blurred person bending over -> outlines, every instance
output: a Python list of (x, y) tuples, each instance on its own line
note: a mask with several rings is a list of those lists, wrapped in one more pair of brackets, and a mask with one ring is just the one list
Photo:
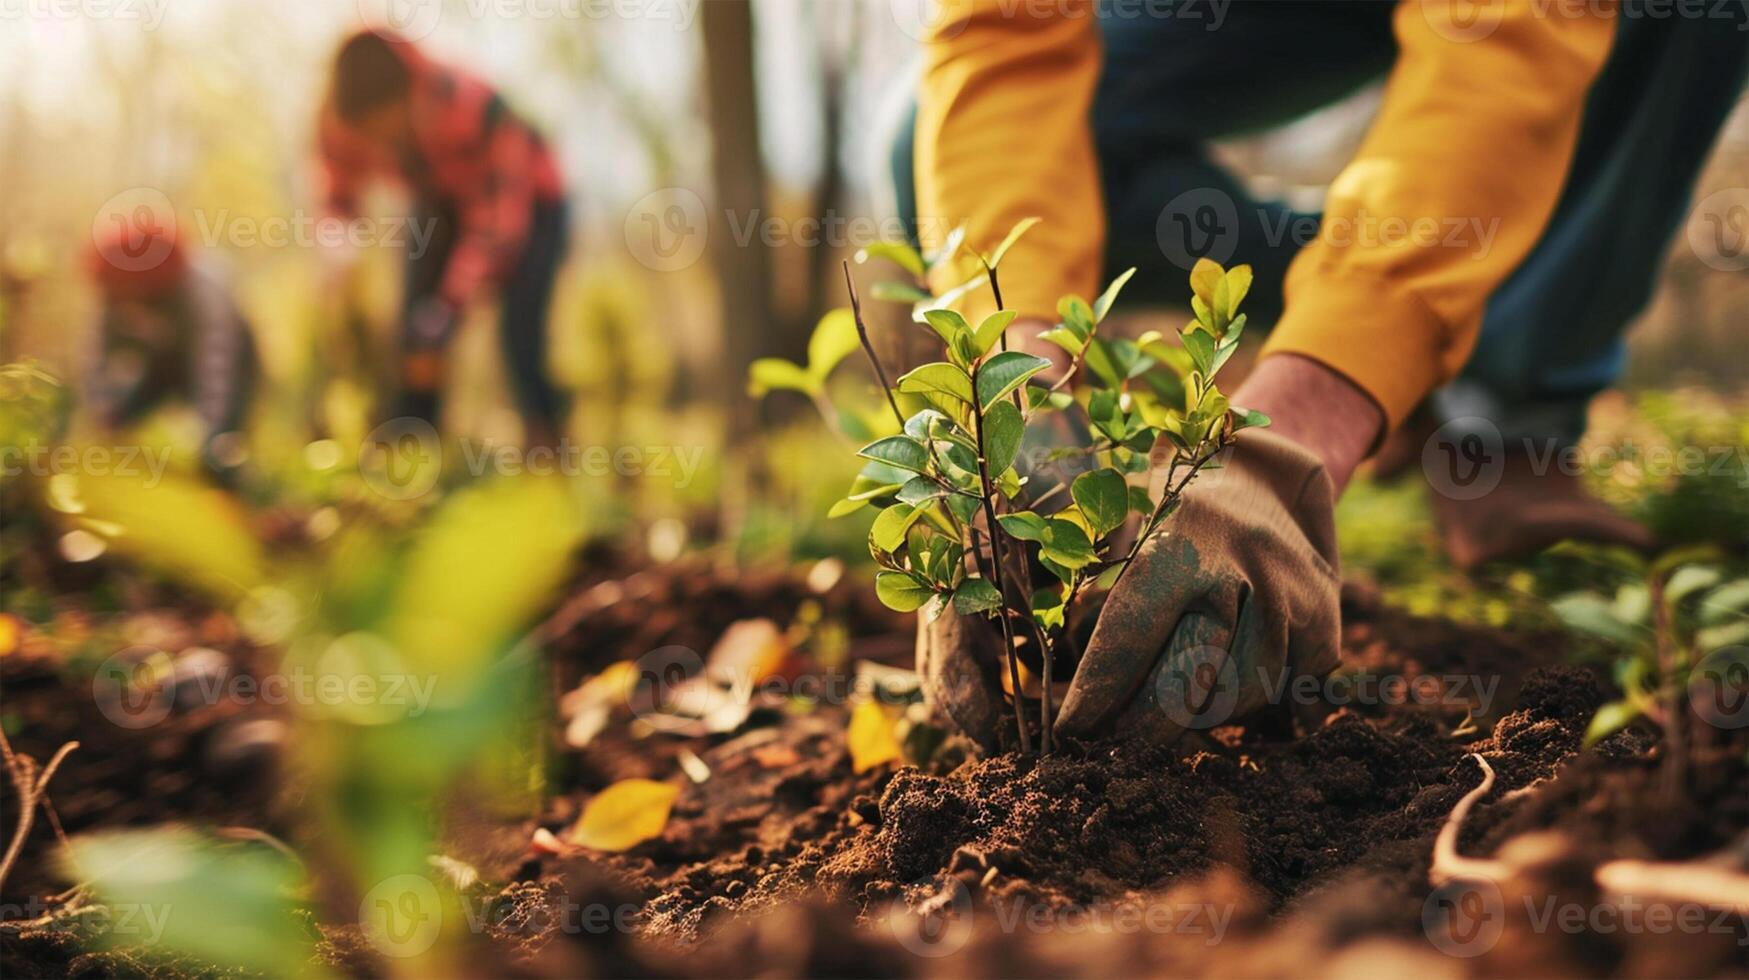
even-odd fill
[(486, 83), (459, 69), (428, 59), (411, 43), (383, 32), (365, 31), (346, 39), (336, 56), (329, 93), (320, 113), (318, 140), (329, 211), (349, 219), (357, 215), (358, 194), (371, 179), (384, 176), (404, 183), (414, 199), (414, 234), (409, 235), (401, 317), (400, 394), (396, 414), (437, 423), (447, 366), (446, 350), (468, 303), (496, 289), (500, 305), (500, 341), (529, 444), (556, 445), (564, 420), (564, 399), (546, 378), (546, 320), (555, 279), (566, 245), (567, 207), (557, 165), (543, 138)]
[[(1274, 326), (1261, 360), (1231, 401), (1273, 417), (1271, 428), (1241, 432), (1223, 468), (1189, 487), (1181, 508), (1111, 593), (1055, 723), (1062, 736), (1130, 729), (1166, 741), (1182, 732), (1184, 714), (1155, 703), (1174, 677), (1218, 675), (1238, 682), (1228, 718), (1263, 706), (1259, 675), (1325, 674), (1337, 663), (1339, 611), (1333, 505), (1356, 467), (1401, 426), (1423, 459), (1448, 552), (1460, 566), (1527, 554), (1564, 537), (1653, 547), (1648, 531), (1614, 513), (1549, 461), (1582, 436), (1588, 400), (1620, 375), (1626, 326), (1649, 301), (1666, 245), (1687, 216), (1693, 186), (1723, 122), (1741, 96), (1749, 57), (1749, 5), (1737, 0), (1654, 17), (1642, 7), (1523, 0), (1463, 5), (1441, 2), (1160, 3), (1127, 10), (1083, 2), (1018, 7), (1000, 0), (946, 0), (927, 32), (919, 101), (892, 154), (901, 210), (931, 239), (961, 220), (984, 248), (1028, 215), (1044, 219), (1003, 265), (1002, 287), (1020, 337), (1045, 329), (1061, 294), (1093, 296), (1117, 268), (1141, 268), (1132, 287), (1187, 306), (1186, 271), (1197, 256), (1255, 266), (1250, 321)], [(1383, 104), (1358, 151), (1330, 186), (1321, 215), (1258, 199), (1208, 156), (1208, 141), (1284, 124), (1382, 77)], [(925, 676), (968, 680), (931, 691), (964, 726), (985, 729), (1001, 694), (968, 646), (978, 634), (946, 618), (919, 646)]]
[(99, 321), (86, 373), (87, 402), (97, 423), (108, 430), (128, 426), (177, 398), (185, 398), (200, 419), (201, 462), (217, 476), (228, 476), (240, 459), (240, 435), (259, 367), (253, 335), (217, 265), (193, 261), (172, 226), (154, 221), (146, 225), (117, 228), (97, 238), (88, 259), (88, 270), (100, 293)]

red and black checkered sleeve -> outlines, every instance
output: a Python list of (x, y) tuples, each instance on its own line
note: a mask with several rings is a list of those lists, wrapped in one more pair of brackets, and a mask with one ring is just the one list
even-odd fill
[(459, 240), (445, 271), (442, 288), (443, 298), (458, 306), (465, 304), (481, 287), (502, 277), (518, 257), (527, 237), (535, 194), (534, 171), (542, 150), (537, 137), (527, 128), (508, 118), (497, 120), (485, 136), (483, 172), (470, 194), (459, 205)]

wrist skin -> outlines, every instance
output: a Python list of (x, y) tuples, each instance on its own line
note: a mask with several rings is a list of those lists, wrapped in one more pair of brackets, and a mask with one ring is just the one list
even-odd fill
[(1263, 412), (1271, 418), (1270, 430), (1305, 447), (1320, 458), (1339, 496), (1358, 466), (1370, 453), (1384, 432), (1384, 413), (1371, 397), (1344, 376), (1314, 360), (1296, 354), (1284, 353), (1263, 357), (1231, 398), (1232, 405)]

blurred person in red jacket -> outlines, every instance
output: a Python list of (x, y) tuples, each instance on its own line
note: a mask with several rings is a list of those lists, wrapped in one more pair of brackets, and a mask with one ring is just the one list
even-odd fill
[(558, 168), (543, 138), (487, 83), (459, 69), (430, 60), (409, 41), (375, 30), (356, 33), (343, 43), (334, 62), (330, 90), (319, 114), (318, 143), (327, 209), (337, 217), (356, 218), (359, 192), (373, 179), (387, 178), (405, 185), (414, 200), (414, 234), (409, 236), (401, 318), (400, 396), (396, 413), (436, 423), (447, 366), (446, 348), (468, 303), (496, 290), (501, 311), (500, 341), (530, 445), (556, 445), (564, 415), (564, 400), (545, 376), (546, 319), (555, 279), (566, 245), (567, 207)]
[(154, 216), (132, 218), (96, 235), (86, 266), (100, 294), (101, 308), (86, 372), (86, 402), (98, 424), (111, 429), (130, 425), (177, 397), (186, 397), (201, 421), (201, 460), (215, 475), (226, 476), (241, 459), (241, 431), (259, 367), (253, 335), (217, 264), (191, 259), (170, 218)]

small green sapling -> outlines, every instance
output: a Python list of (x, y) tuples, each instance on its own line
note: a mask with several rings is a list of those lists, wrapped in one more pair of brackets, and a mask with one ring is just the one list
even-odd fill
[[(1268, 424), (1264, 415), (1231, 407), (1213, 379), (1237, 347), (1246, 319), (1238, 310), (1253, 278), (1247, 265), (1228, 270), (1205, 258), (1191, 272), (1194, 317), (1173, 344), (1157, 330), (1133, 339), (1103, 335), (1100, 328), (1134, 269), (1120, 275), (1093, 301), (1065, 295), (1057, 306), (1058, 322), (1037, 338), (1062, 350), (1065, 367), (1049, 384), (1041, 382), (1053, 361), (1009, 346), (1016, 311), (1003, 308), (1000, 275), (1002, 259), (1035, 222), (1023, 221), (988, 255), (975, 255), (977, 275), (937, 296), (925, 287), (930, 270), (954, 259), (965, 239), (957, 230), (938, 251), (924, 254), (902, 243), (882, 243), (860, 252), (857, 259), (884, 258), (910, 274), (910, 281), (876, 283), (875, 297), (913, 303), (913, 318), (939, 341), (942, 358), (892, 378), (869, 343), (859, 298), (846, 270), (856, 334), (884, 394), (894, 425), (857, 451), (867, 462), (832, 516), (877, 508), (867, 543), (877, 566), (876, 593), (888, 607), (933, 618), (948, 612), (989, 617), (1002, 632), (1022, 751), (1031, 751), (1030, 731), (1019, 708), (1024, 690), (1017, 647), (1031, 642), (1040, 653), (1040, 747), (1050, 749), (1052, 664), (1090, 594), (1116, 580), (1144, 542), (1173, 512), (1185, 487), (1242, 428)], [(791, 386), (822, 402), (824, 385), (818, 364), (792, 371), (764, 362), (755, 366), (755, 391)], [(1092, 440), (1020, 452), (1031, 426), (1039, 435), (1063, 429), (1039, 425), (1051, 413), (1074, 413)], [(998, 310), (974, 324), (949, 306), (988, 283)], [(1077, 473), (1071, 481), (1047, 486), (1042, 473), (1057, 466)], [(1151, 496), (1146, 475), (1164, 468), (1160, 496)], [(822, 329), (844, 330), (840, 312), (822, 321)], [(1035, 589), (1029, 569), (1048, 572)]]

